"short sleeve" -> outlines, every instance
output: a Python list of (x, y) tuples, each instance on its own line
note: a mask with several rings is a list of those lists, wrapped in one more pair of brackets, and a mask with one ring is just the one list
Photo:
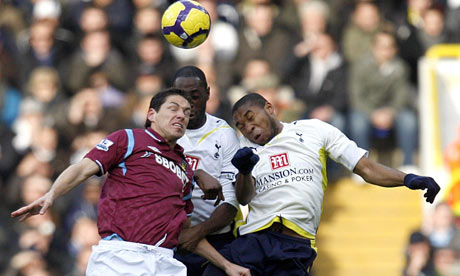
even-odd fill
[(90, 159), (97, 163), (100, 168), (99, 176), (103, 175), (113, 167), (123, 161), (125, 152), (126, 152), (128, 143), (128, 138), (126, 132), (122, 129), (111, 134), (102, 140), (89, 152), (84, 157)]

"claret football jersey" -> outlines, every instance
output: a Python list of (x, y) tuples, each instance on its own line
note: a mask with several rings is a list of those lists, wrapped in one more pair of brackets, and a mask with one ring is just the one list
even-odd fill
[(160, 135), (150, 128), (147, 129), (127, 129), (116, 131), (104, 139), (85, 156), (97, 163), (100, 168), (100, 175), (108, 173), (107, 178), (103, 185), (98, 205), (98, 226), (100, 235), (104, 237), (116, 233), (124, 240), (127, 241), (153, 245), (166, 236), (166, 238), (161, 247), (172, 248), (177, 245), (179, 233), (187, 217), (194, 210), (190, 199), (193, 171), (186, 161), (182, 148), (178, 144), (173, 150)]

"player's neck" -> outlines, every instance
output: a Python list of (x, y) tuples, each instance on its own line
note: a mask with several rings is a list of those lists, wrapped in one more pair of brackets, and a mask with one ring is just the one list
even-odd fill
[(187, 129), (193, 130), (198, 129), (204, 126), (207, 120), (207, 117), (205, 112), (201, 117), (194, 121), (189, 123), (187, 127)]

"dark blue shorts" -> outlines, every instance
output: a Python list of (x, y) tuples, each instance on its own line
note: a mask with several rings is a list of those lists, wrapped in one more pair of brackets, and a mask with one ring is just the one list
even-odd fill
[[(204, 258), (198, 255), (193, 253), (183, 254), (178, 254), (176, 253), (173, 257), (185, 264), (187, 268), (187, 276), (201, 276), (208, 261)], [(221, 249), (226, 245), (231, 243), (235, 238), (231, 231), (223, 234), (209, 235), (205, 237), (211, 245), (217, 250)]]
[[(310, 241), (305, 239), (290, 236), (266, 230), (241, 236), (219, 251), (225, 258), (234, 263), (250, 269), (253, 276), (308, 276), (313, 262), (317, 255), (315, 250), (311, 248)], [(223, 271), (211, 264), (209, 264), (204, 272), (203, 276), (213, 276), (226, 275)]]

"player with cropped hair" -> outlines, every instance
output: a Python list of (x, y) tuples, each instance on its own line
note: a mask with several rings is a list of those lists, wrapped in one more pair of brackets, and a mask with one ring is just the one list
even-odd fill
[[(173, 79), (173, 86), (182, 89), (190, 96), (192, 106), (189, 124), (183, 137), (177, 141), (182, 146), (189, 165), (194, 169), (201, 169), (219, 181), (222, 186), (222, 190), (225, 200), (216, 206), (213, 201), (202, 199), (203, 192), (199, 187), (195, 187), (192, 194), (192, 200), (194, 207), (191, 217), (192, 227), (183, 230), (179, 238), (180, 248), (192, 252), (201, 239), (205, 238), (218, 250), (235, 239), (231, 227), (233, 221), (239, 205), (236, 198), (233, 184), (236, 180), (237, 169), (232, 165), (231, 160), (239, 148), (239, 139), (234, 129), (224, 120), (206, 113), (206, 104), (209, 98), (210, 90), (204, 72), (195, 66), (185, 66), (178, 70)], [(202, 275), (205, 259), (193, 253), (185, 253), (180, 252), (174, 256), (188, 267), (187, 275), (192, 276)]]
[[(180, 231), (190, 223), (186, 216), (192, 212), (191, 191), (192, 179), (213, 186), (212, 178), (203, 172), (195, 174), (187, 164), (182, 148), (176, 142), (184, 133), (188, 123), (191, 111), (189, 99), (186, 93), (179, 89), (169, 89), (158, 93), (151, 100), (145, 129), (126, 129), (117, 131), (111, 134), (97, 145), (79, 162), (67, 168), (56, 180), (52, 187), (45, 195), (28, 205), (12, 212), (11, 217), (22, 216), (21, 221), (36, 214), (43, 214), (49, 209), (56, 198), (66, 193), (93, 175), (109, 174), (102, 188), (98, 204), (98, 229), (102, 239), (94, 248), (85, 275), (186, 275), (186, 267), (180, 262), (173, 258), (174, 249), (177, 245)], [(249, 270), (233, 264), (224, 259), (204, 238), (198, 245), (195, 251), (221, 267), (230, 275), (250, 275)]]
[[(244, 136), (247, 144), (253, 148), (242, 147), (231, 161), (239, 170), (235, 187), (237, 198), (241, 204), (250, 204), (246, 224), (239, 228), (239, 237), (219, 253), (232, 262), (249, 268), (253, 275), (309, 275), (309, 271), (316, 257), (315, 240), (322, 212), (324, 192), (327, 187), (326, 166), (326, 158), (329, 156), (372, 184), (384, 187), (406, 186), (411, 189), (427, 189), (425, 195), (427, 202), (432, 203), (440, 189), (438, 185), (432, 178), (409, 174), (384, 166), (367, 158), (367, 151), (360, 148), (335, 127), (316, 119), (295, 121), (291, 123), (280, 122), (276, 116), (273, 105), (258, 94), (252, 93), (245, 96), (235, 103), (232, 111), (236, 126)], [(223, 275), (221, 271), (212, 264), (206, 268), (204, 275)]]

